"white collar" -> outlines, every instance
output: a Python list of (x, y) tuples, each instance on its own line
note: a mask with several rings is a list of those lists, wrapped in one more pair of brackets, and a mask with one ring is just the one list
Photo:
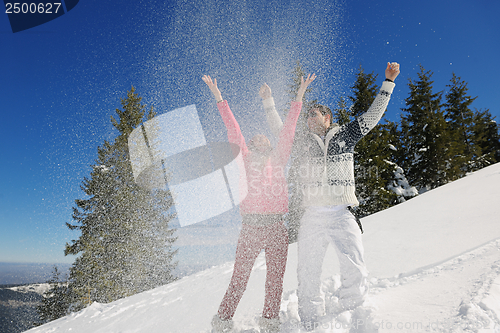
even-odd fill
[(337, 134), (340, 129), (340, 127), (337, 123), (333, 123), (330, 127), (324, 138), (324, 142), (321, 137), (316, 134), (311, 132), (311, 133), (316, 140), (320, 146), (323, 152), (326, 154), (326, 152), (329, 142), (334, 135)]

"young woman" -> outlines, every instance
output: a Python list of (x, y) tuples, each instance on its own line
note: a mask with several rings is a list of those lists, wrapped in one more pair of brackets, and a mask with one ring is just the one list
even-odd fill
[(255, 260), (261, 250), (265, 250), (267, 272), (266, 276), (264, 309), (259, 323), (263, 332), (278, 332), (280, 327), (279, 312), (283, 287), (283, 278), (285, 270), (288, 246), (288, 235), (281, 216), (288, 211), (288, 190), (284, 172), (290, 153), (293, 142), (297, 120), (301, 110), (304, 93), (310, 83), (314, 81), (316, 75), (312, 74), (305, 81), (303, 77), (295, 99), (292, 104), (283, 128), (280, 133), (277, 148), (273, 150), (267, 137), (261, 134), (254, 136), (247, 146), (238, 124), (228, 105), (227, 101), (223, 100), (216, 81), (205, 75), (202, 79), (210, 89), (214, 96), (221, 116), (227, 129), (229, 141), (240, 147), (244, 161), (247, 181), (248, 193), (240, 205), (240, 212), (242, 216), (242, 228), (238, 241), (234, 269), (231, 281), (218, 310), (212, 321), (213, 332), (230, 332), (233, 326), (232, 320), (238, 304), (244, 292)]

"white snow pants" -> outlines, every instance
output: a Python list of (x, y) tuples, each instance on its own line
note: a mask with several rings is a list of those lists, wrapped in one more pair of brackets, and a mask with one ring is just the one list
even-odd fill
[(342, 285), (338, 291), (339, 305), (344, 309), (351, 309), (362, 304), (368, 289), (366, 279), (368, 273), (363, 258), (363, 248), (360, 229), (353, 215), (347, 210), (347, 206), (312, 207), (307, 207), (301, 221), (298, 236), (298, 295), (299, 315), (302, 322), (313, 321), (324, 313), (324, 302), (320, 294), (322, 263), (329, 243), (333, 244), (339, 258)]

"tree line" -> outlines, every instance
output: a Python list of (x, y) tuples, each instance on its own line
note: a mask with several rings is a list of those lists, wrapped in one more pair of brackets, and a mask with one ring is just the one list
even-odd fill
[[(399, 122), (389, 120), (384, 116), (376, 127), (369, 132), (355, 147), (355, 172), (356, 194), (361, 204), (354, 209), (358, 217), (363, 217), (405, 201), (417, 195), (463, 177), (469, 173), (500, 161), (500, 142), (499, 127), (489, 110), (472, 109), (472, 103), (478, 98), (468, 95), (468, 84), (454, 73), (444, 90), (436, 91), (433, 85), (432, 77), (433, 73), (420, 65), (420, 70), (417, 74), (417, 78), (408, 80), (409, 94), (405, 100), (405, 106), (402, 110)], [(368, 110), (380, 88), (376, 83), (377, 77), (374, 73), (368, 73), (360, 66), (347, 100), (341, 96), (332, 110), (336, 122), (341, 125), (351, 121)], [(294, 82), (289, 88), (289, 93), (293, 96), (296, 86), (304, 72), (298, 61), (293, 73)], [(300, 216), (297, 200), (291, 200), (290, 213)], [(305, 100), (305, 108), (317, 102)]]

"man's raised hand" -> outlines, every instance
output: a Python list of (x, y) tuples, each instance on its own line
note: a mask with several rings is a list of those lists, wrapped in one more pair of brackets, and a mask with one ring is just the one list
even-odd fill
[(395, 62), (389, 63), (388, 61), (387, 66), (385, 73), (386, 79), (388, 79), (392, 81), (394, 81), (399, 74), (400, 72), (399, 67), (401, 66), (397, 63)]

